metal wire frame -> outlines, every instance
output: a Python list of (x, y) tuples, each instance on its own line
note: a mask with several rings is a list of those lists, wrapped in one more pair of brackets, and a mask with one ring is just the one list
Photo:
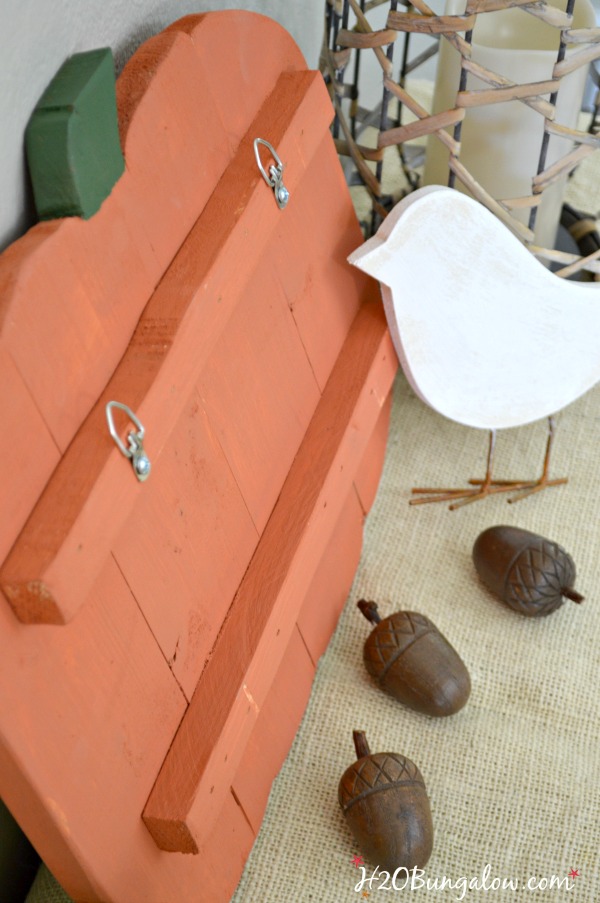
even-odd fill
[[(465, 14), (458, 16), (437, 16), (424, 0), (403, 2), (406, 11), (398, 12), (398, 0), (341, 0), (326, 0), (329, 21), (328, 44), (324, 54), (324, 73), (329, 83), (336, 112), (334, 129), (340, 153), (351, 158), (356, 169), (353, 178), (361, 181), (371, 196), (373, 211), (369, 232), (373, 232), (387, 212), (391, 199), (382, 194), (383, 149), (391, 144), (397, 147), (403, 171), (410, 190), (418, 186), (419, 176), (412, 164), (408, 144), (413, 137), (434, 134), (450, 149), (448, 185), (455, 186), (457, 178), (478, 199), (501, 218), (537, 256), (550, 260), (557, 258), (554, 250), (535, 247), (533, 232), (537, 209), (544, 191), (557, 180), (571, 173), (581, 160), (600, 146), (599, 114), (597, 108), (588, 132), (565, 128), (553, 122), (560, 80), (574, 69), (600, 58), (600, 28), (572, 29), (574, 0), (568, 0), (564, 12), (541, 0), (526, 4), (523, 0), (468, 0)], [(500, 98), (526, 104), (541, 114), (543, 125), (537, 172), (533, 173), (529, 197), (513, 199), (493, 198), (472, 176), (460, 160), (462, 122), (468, 105), (497, 102)], [(550, 97), (546, 101), (536, 85), (519, 85), (478, 65), (472, 60), (471, 47), (472, 32), (478, 16), (513, 6), (523, 6), (523, 11), (560, 30), (559, 45), (552, 75)], [(435, 53), (440, 38), (449, 41), (461, 55), (461, 72), (454, 108), (436, 116), (424, 110), (406, 90), (406, 77)], [(360, 55), (366, 51), (374, 53), (383, 72), (382, 100), (376, 111), (364, 111), (359, 104)], [(547, 166), (548, 141), (552, 133), (568, 137), (576, 147), (554, 164)], [(373, 30), (366, 14), (387, 1), (388, 13), (385, 29)], [(429, 35), (433, 41), (431, 48), (411, 59), (410, 38), (415, 33)], [(368, 123), (378, 128), (378, 146), (374, 149), (359, 145), (360, 133)], [(467, 90), (467, 76), (471, 72), (490, 86), (485, 92)], [(398, 77), (393, 77), (394, 57), (398, 42), (402, 42)], [(514, 211), (530, 208), (529, 224), (525, 225), (515, 217)], [(416, 122), (402, 126), (402, 112), (407, 107), (417, 118)], [(393, 96), (398, 102), (398, 113), (390, 115), (390, 100)], [(344, 108), (345, 99), (350, 98), (350, 116), (348, 121)], [(355, 15), (355, 25), (349, 30), (350, 11)], [(375, 162), (375, 173), (368, 167), (367, 162)], [(598, 263), (594, 260), (584, 262), (583, 266)], [(577, 266), (577, 261), (570, 261), (569, 267)]]

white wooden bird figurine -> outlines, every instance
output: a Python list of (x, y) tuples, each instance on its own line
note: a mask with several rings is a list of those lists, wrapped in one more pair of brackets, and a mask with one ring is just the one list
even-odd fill
[[(600, 285), (568, 282), (548, 271), (486, 207), (453, 189), (430, 185), (412, 193), (394, 207), (376, 234), (350, 255), (349, 262), (379, 280), (391, 335), (404, 373), (416, 394), (436, 411), (461, 424), (491, 430), (486, 479), (470, 481), (471, 489), (414, 489), (421, 497), (410, 502), (452, 501), (451, 509), (497, 492), (519, 490), (511, 502), (549, 486), (567, 482), (547, 479), (553, 432), (552, 415), (582, 395), (600, 379)], [(525, 424), (548, 416), (550, 427), (542, 476), (536, 481), (493, 481), (491, 473), (496, 430)]]

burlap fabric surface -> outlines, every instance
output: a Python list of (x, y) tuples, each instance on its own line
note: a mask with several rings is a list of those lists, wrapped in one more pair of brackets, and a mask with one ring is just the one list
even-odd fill
[[(234, 899), (236, 903), (278, 903), (286, 900), (337, 903), (370, 895), (370, 900), (416, 899), (457, 900), (462, 888), (385, 891), (369, 886), (354, 890), (363, 872), (351, 864), (357, 849), (337, 806), (337, 780), (353, 760), (352, 729), (365, 729), (373, 751), (397, 751), (410, 757), (421, 769), (429, 790), (435, 830), (434, 850), (423, 879), (481, 879), (487, 863), (491, 866), (490, 878), (517, 879), (521, 890), (468, 890), (466, 899), (566, 899), (566, 888), (534, 892), (521, 886), (580, 870), (568, 899), (595, 902), (600, 896), (599, 850), (600, 846), (600, 709), (598, 691), (600, 621), (599, 534), (600, 389), (594, 390), (560, 416), (553, 471), (569, 475), (570, 483), (511, 506), (500, 496), (451, 513), (442, 505), (408, 508), (410, 484), (453, 486), (484, 472), (486, 434), (451, 423), (424, 406), (398, 377), (387, 458), (378, 496), (367, 523), (364, 551), (354, 586), (333, 640), (319, 667), (310, 704), (292, 749), (272, 791), (266, 818)], [(453, 717), (438, 720), (411, 712), (379, 692), (362, 667), (361, 649), (370, 627), (354, 607), (361, 596), (377, 600), (383, 615), (402, 608), (426, 613), (453, 644), (469, 667), (473, 688), (467, 707)], [(499, 523), (519, 525), (560, 542), (577, 561), (579, 589), (587, 595), (581, 607), (567, 602), (557, 613), (540, 620), (527, 619), (506, 608), (480, 585), (471, 562), (472, 544), (481, 530)], [(497, 448), (497, 477), (517, 477), (537, 471), (546, 435), (544, 423), (500, 433)]]
[[(451, 513), (444, 504), (411, 508), (408, 504), (411, 485), (460, 486), (470, 477), (484, 476), (487, 434), (449, 422), (417, 400), (400, 374), (397, 380), (386, 461), (377, 499), (367, 521), (363, 554), (350, 596), (331, 644), (319, 664), (310, 703), (290, 753), (272, 789), (266, 817), (234, 898), (234, 903), (335, 903), (354, 900), (544, 900), (595, 903), (600, 899), (600, 570), (600, 386), (560, 414), (552, 469), (555, 476), (569, 475), (569, 483), (510, 506), (502, 495)], [(372, 751), (395, 751), (409, 756), (423, 772), (431, 802), (435, 833), (433, 853), (422, 877), (430, 886), (385, 891), (376, 880), (355, 890), (364, 873), (351, 862), (358, 851), (337, 804), (337, 782), (354, 757), (352, 730), (365, 729)], [(376, 600), (383, 616), (400, 609), (419, 611), (431, 618), (463, 657), (472, 677), (472, 695), (466, 707), (455, 716), (438, 720), (409, 711), (377, 689), (362, 666), (362, 645), (371, 628), (355, 608), (360, 596)], [(573, 557), (578, 569), (577, 587), (587, 598), (581, 606), (567, 601), (559, 611), (544, 619), (527, 619), (502, 606), (479, 582), (470, 559), (473, 542), (482, 529), (499, 523), (519, 525), (561, 543)], [(498, 434), (495, 476), (509, 478), (531, 477), (540, 471), (547, 428), (544, 422)], [(569, 187), (568, 200), (582, 211), (596, 213), (598, 162), (595, 154), (579, 168)], [(69, 900), (43, 871), (27, 903), (62, 903)], [(494, 879), (518, 884), (518, 889), (493, 890)], [(567, 882), (563, 881), (573, 868), (581, 875)], [(206, 903), (199, 887), (197, 900), (181, 903)], [(365, 875), (370, 878), (374, 866), (367, 862)], [(563, 883), (550, 887), (554, 876)]]

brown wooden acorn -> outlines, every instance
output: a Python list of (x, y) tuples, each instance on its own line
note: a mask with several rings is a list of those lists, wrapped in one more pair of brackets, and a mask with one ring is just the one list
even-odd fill
[(346, 770), (339, 783), (338, 799), (346, 820), (361, 851), (369, 861), (392, 874), (398, 868), (423, 868), (429, 859), (433, 844), (433, 828), (430, 807), (423, 778), (418, 768), (410, 759), (396, 753), (383, 753), (371, 754), (364, 731), (353, 731), (353, 737), (358, 760)]
[(367, 670), (384, 690), (406, 705), (420, 712), (434, 716), (446, 716), (456, 713), (465, 705), (470, 694), (471, 685), (468, 671), (460, 656), (432, 622), (422, 614), (405, 611), (398, 612), (384, 619), (380, 618), (375, 602), (360, 600), (356, 605), (375, 628), (365, 642), (363, 653), (364, 662)]
[(565, 597), (580, 604), (585, 598), (574, 589), (576, 569), (572, 558), (560, 545), (537, 534), (517, 527), (499, 525), (487, 529), (478, 536), (473, 547), (473, 560), (479, 576), (488, 589), (514, 610), (530, 617), (542, 616), (552, 613), (562, 605)]

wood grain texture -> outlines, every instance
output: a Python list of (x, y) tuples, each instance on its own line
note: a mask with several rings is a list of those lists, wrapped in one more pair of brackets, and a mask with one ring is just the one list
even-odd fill
[(247, 744), (232, 784), (232, 790), (254, 831), (258, 832), (261, 824), (272, 784), (285, 759), (301, 720), (309, 698), (314, 674), (314, 666), (297, 627), (292, 633), (281, 663), (274, 677), (272, 688), (262, 708)]
[(144, 820), (161, 849), (197, 852), (216, 817), (282, 656), (310, 580), (342, 508), (352, 478), (390, 387), (397, 365), (379, 302), (367, 302), (358, 314), (330, 378), (218, 640), (144, 810)]
[[(156, 461), (210, 353), (237, 303), (257, 255), (265, 248), (277, 217), (282, 215), (256, 167), (252, 146), (254, 134), (269, 133), (290, 165), (287, 183), (293, 193), (302, 176), (304, 160), (310, 160), (322, 140), (322, 124), (327, 123), (330, 115), (326, 90), (318, 73), (301, 72), (281, 75), (269, 103), (263, 108), (201, 216), (147, 306), (125, 354), (103, 393), (65, 454), (1, 570), (2, 587), (17, 616), (27, 622), (61, 623), (70, 619), (79, 608), (112, 540), (118, 534), (141, 488), (107, 432), (104, 407), (113, 398), (130, 405), (147, 429), (147, 451)], [(260, 231), (252, 227), (257, 219), (264, 224)], [(118, 507), (111, 502), (114, 493), (121, 499)]]

